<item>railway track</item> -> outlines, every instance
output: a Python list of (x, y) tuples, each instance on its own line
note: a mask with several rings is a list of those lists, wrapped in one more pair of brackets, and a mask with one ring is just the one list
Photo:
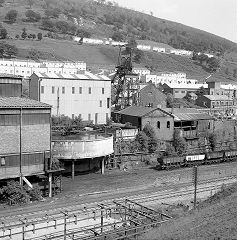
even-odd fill
[[(54, 211), (40, 211), (33, 213), (21, 214), (0, 219), (2, 223), (0, 226), (0, 238), (3, 238), (4, 234), (7, 234), (7, 230), (13, 232), (17, 229), (21, 229), (26, 224), (28, 224), (36, 226), (51, 221), (60, 221), (64, 219), (66, 213), (68, 218), (75, 218), (75, 216), (81, 216), (86, 214), (92, 218), (93, 217), (93, 213), (97, 213), (101, 211), (101, 205), (110, 206), (111, 208), (115, 207), (114, 201), (123, 201), (127, 198), (138, 203), (145, 205), (149, 205), (160, 204), (174, 201), (178, 199), (182, 202), (185, 198), (189, 198), (193, 193), (193, 187), (189, 185), (190, 186), (184, 186), (177, 190), (170, 189), (168, 190), (158, 191), (151, 193), (146, 193), (138, 194), (126, 197), (117, 198), (113, 198), (102, 201), (96, 201), (89, 204), (77, 204), (69, 205), (65, 208), (65, 202), (63, 208), (56, 205)], [(236, 177), (229, 178), (219, 179), (214, 180), (216, 181), (201, 183), (196, 193), (200, 195), (206, 193), (214, 192), (221, 188), (223, 183), (227, 185), (237, 181)], [(47, 227), (47, 226), (43, 228), (45, 232)]]

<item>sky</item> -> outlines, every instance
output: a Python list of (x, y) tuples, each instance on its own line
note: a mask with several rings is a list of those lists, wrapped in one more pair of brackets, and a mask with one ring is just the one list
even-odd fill
[(237, 0), (142, 0), (115, 0), (119, 5), (125, 7), (140, 11), (147, 13), (153, 12), (153, 15), (160, 18), (177, 22), (209, 32), (228, 39), (237, 43)]

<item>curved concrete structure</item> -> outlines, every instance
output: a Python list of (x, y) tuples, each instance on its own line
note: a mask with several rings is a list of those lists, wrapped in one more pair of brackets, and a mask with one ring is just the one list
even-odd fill
[(53, 138), (52, 143), (52, 153), (53, 157), (60, 159), (71, 159), (78, 160), (76, 159), (94, 158), (106, 156), (113, 153), (114, 152), (113, 147), (113, 136), (109, 135), (85, 134), (87, 135), (80, 136), (82, 135), (76, 135), (72, 138), (74, 139), (67, 138), (67, 136), (63, 137), (63, 139), (57, 139), (59, 140)]

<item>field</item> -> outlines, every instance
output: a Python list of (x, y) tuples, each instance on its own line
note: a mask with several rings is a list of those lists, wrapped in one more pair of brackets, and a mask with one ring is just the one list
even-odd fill
[(184, 214), (184, 216), (165, 224), (158, 228), (152, 230), (140, 238), (138, 239), (149, 240), (173, 240), (171, 239), (180, 240), (188, 240), (192, 239), (205, 240), (212, 240), (233, 239), (237, 239), (237, 230), (236, 226), (237, 220), (237, 185), (235, 185), (215, 195), (204, 203), (199, 209), (194, 212)]

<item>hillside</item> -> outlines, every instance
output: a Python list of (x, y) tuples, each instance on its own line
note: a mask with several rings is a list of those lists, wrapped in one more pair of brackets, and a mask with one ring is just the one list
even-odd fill
[(192, 212), (182, 214), (185, 215), (165, 224), (161, 225), (161, 227), (152, 230), (143, 236), (142, 235), (141, 239), (146, 240), (157, 240), (155, 239), (164, 240), (180, 239), (184, 240), (197, 239), (203, 240), (226, 239), (237, 239), (237, 231), (236, 227), (237, 217), (236, 213), (237, 205), (237, 188), (236, 184), (218, 193), (203, 203), (202, 203), (197, 212), (190, 211)]
[[(75, 35), (85, 37), (102, 38), (112, 38), (119, 41), (126, 41), (133, 37), (141, 44), (157, 45), (168, 48), (179, 48), (224, 54), (225, 59), (222, 60), (222, 68), (216, 77), (237, 79), (232, 77), (234, 70), (237, 69), (236, 59), (237, 53), (236, 43), (230, 41), (206, 32), (173, 22), (161, 19), (142, 13), (127, 9), (122, 8), (111, 2), (86, 0), (5, 0), (0, 9), (0, 19), (3, 27), (8, 31), (8, 39), (3, 40), (8, 43), (16, 46), (19, 50), (17, 57), (40, 59), (39, 58), (54, 60), (82, 60), (86, 62), (91, 69), (98, 69), (105, 66), (111, 68), (116, 65), (119, 49), (108, 46), (98, 46), (78, 45), (72, 42), (72, 37)], [(209, 74), (206, 69), (189, 59), (184, 57), (146, 52), (141, 60), (140, 66), (146, 66), (154, 72), (161, 71), (183, 71), (187, 73), (189, 78), (205, 79)], [(4, 18), (10, 10), (17, 10), (17, 15), (14, 22), (10, 22)], [(30, 10), (39, 15), (39, 18), (32, 19), (26, 16), (26, 12)], [(32, 38), (32, 35), (37, 35), (40, 31), (43, 35), (43, 39), (40, 42)], [(29, 38), (22, 39), (23, 28), (25, 28)]]

